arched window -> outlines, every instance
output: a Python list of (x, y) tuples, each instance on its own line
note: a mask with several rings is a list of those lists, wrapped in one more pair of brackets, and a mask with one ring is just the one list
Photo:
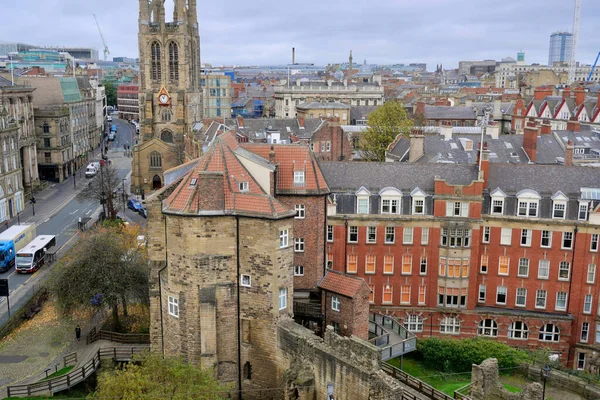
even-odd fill
[(43, 126), (43, 133), (48, 133), (50, 132), (50, 128), (48, 124), (46, 123), (44, 123)]
[(151, 77), (153, 81), (161, 81), (161, 48), (159, 42), (151, 42)]
[(162, 158), (159, 152), (152, 152), (150, 155), (150, 167), (153, 168), (161, 168), (162, 166)]
[(527, 339), (528, 337), (528, 328), (526, 324), (524, 322), (520, 321), (515, 321), (509, 326), (508, 333), (508, 337), (514, 339)]
[(164, 109), (161, 115), (162, 121), (167, 122), (171, 121), (172, 113), (170, 109)]
[(243, 371), (243, 373), (244, 379), (251, 380), (252, 378), (252, 367), (249, 361), (244, 364)]
[(478, 329), (478, 335), (482, 336), (486, 336), (495, 337), (498, 335), (498, 329), (497, 324), (494, 320), (490, 319), (487, 319), (480, 321)]
[(166, 130), (161, 133), (161, 140), (167, 143), (173, 143), (173, 133), (170, 131)]
[(179, 77), (178, 64), (178, 46), (176, 42), (169, 42), (169, 77), (170, 81), (177, 82)]
[(417, 332), (422, 332), (423, 330), (423, 321), (421, 315), (411, 314), (405, 319), (405, 324), (410, 332), (416, 333)]
[(543, 341), (558, 342), (560, 337), (560, 332), (558, 327), (552, 324), (545, 324), (540, 330), (539, 336), (539, 340)]
[(442, 320), (442, 321), (440, 325), (440, 333), (451, 334), (459, 334), (460, 332), (460, 322), (458, 318), (456, 317), (447, 317)]

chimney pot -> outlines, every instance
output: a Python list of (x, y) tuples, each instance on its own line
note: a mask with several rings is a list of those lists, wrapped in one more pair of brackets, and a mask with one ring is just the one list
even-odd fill
[(573, 164), (573, 158), (574, 148), (573, 144), (571, 140), (569, 140), (565, 149), (564, 165), (567, 166), (572, 166)]

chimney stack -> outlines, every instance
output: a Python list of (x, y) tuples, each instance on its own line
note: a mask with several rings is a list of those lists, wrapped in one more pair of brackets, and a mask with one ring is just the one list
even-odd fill
[(570, 98), (571, 94), (570, 86), (569, 88), (568, 86), (564, 88), (562, 94), (563, 99), (567, 99)]
[(571, 117), (567, 123), (567, 130), (570, 131), (576, 132), (580, 132), (580, 124), (579, 120), (575, 117)]
[(444, 121), (440, 127), (440, 133), (444, 138), (444, 140), (450, 140), (452, 137), (452, 126), (449, 122), (445, 121)]
[(544, 100), (546, 96), (550, 96), (554, 93), (551, 92), (553, 92), (551, 87), (542, 86), (540, 87), (535, 88), (534, 93), (534, 100)]
[(524, 130), (523, 145), (523, 149), (526, 153), (531, 162), (536, 162), (537, 151), (538, 129), (534, 122), (528, 121), (526, 125)]
[(295, 65), (295, 49), (293, 46), (292, 51), (292, 65)]
[(575, 101), (577, 106), (579, 106), (584, 103), (586, 94), (584, 88), (580, 86), (579, 86), (574, 89), (575, 97)]
[(244, 126), (244, 122), (243, 117), (238, 115), (237, 118), (238, 126), (240, 129), (244, 129), (245, 128)]
[(550, 122), (546, 119), (542, 121), (541, 128), (541, 134), (543, 135), (547, 134), (551, 134), (551, 126)]
[(424, 135), (422, 130), (417, 129), (413, 129), (410, 136), (409, 151), (409, 157), (408, 162), (414, 162), (423, 156), (424, 152)]
[(269, 163), (273, 165), (275, 164), (275, 159), (276, 155), (274, 150), (274, 146), (272, 144), (270, 149), (269, 156)]
[(424, 114), (425, 108), (425, 102), (422, 101), (418, 101), (416, 104), (416, 108), (414, 113), (417, 114)]
[(482, 152), (478, 145), (478, 150), (477, 163), (481, 165), (481, 168), (479, 172), (480, 176), (479, 178), (485, 181), (483, 185), (485, 189), (488, 185), (489, 167), (489, 157), (490, 151), (488, 150), (488, 146), (487, 142), (483, 142), (482, 148), (484, 148)]
[(304, 116), (298, 116), (297, 118), (299, 129), (305, 129)]
[(570, 139), (568, 142), (565, 150), (564, 163), (565, 166), (573, 166), (573, 159), (574, 147), (573, 143)]

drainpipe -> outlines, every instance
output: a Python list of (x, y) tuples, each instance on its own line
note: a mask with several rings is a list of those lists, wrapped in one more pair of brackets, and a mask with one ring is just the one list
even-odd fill
[(163, 313), (162, 292), (161, 277), (161, 273), (167, 268), (168, 264), (167, 236), (167, 221), (165, 216), (164, 226), (165, 228), (165, 266), (158, 271), (159, 296), (159, 303), (161, 330), (161, 339), (162, 355), (164, 360), (165, 354), (164, 336)]
[(324, 277), (327, 271), (327, 262), (328, 264), (327, 255), (327, 248), (328, 244), (327, 239), (328, 230), (327, 211), (327, 205), (328, 195), (327, 195), (325, 196), (324, 197), (324, 219), (325, 223), (324, 230), (324, 237), (323, 258), (324, 262), (323, 267), (323, 275)]
[[(345, 227), (345, 234), (343, 239), (344, 243), (344, 256), (343, 265), (345, 265), (347, 261), (347, 248), (348, 242), (347, 244), (348, 238), (348, 223), (347, 216), (344, 223)], [(345, 272), (345, 267), (344, 270)]]
[(242, 400), (243, 397), (242, 392), (242, 376), (241, 353), (241, 319), (240, 296), (240, 230), (240, 226), (239, 217), (240, 216), (236, 215), (236, 269), (237, 273), (236, 278), (237, 306), (237, 345), (238, 349), (237, 353), (238, 359), (238, 399)]
[[(573, 241), (573, 246), (571, 260), (571, 264), (569, 280), (569, 284), (568, 293), (569, 295), (567, 301), (568, 301), (566, 313), (568, 316), (571, 305), (571, 293), (572, 281), (575, 268), (575, 263), (576, 243), (578, 231), (577, 224), (574, 228)], [(567, 366), (570, 362), (571, 352), (571, 345), (569, 345), (567, 360)], [(571, 331), (573, 331), (573, 321), (571, 321)]]

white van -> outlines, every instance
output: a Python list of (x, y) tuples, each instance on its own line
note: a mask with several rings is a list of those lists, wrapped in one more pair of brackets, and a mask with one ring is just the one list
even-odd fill
[(94, 177), (98, 172), (100, 168), (100, 163), (98, 162), (91, 162), (87, 167), (86, 169), (85, 176), (88, 178)]

